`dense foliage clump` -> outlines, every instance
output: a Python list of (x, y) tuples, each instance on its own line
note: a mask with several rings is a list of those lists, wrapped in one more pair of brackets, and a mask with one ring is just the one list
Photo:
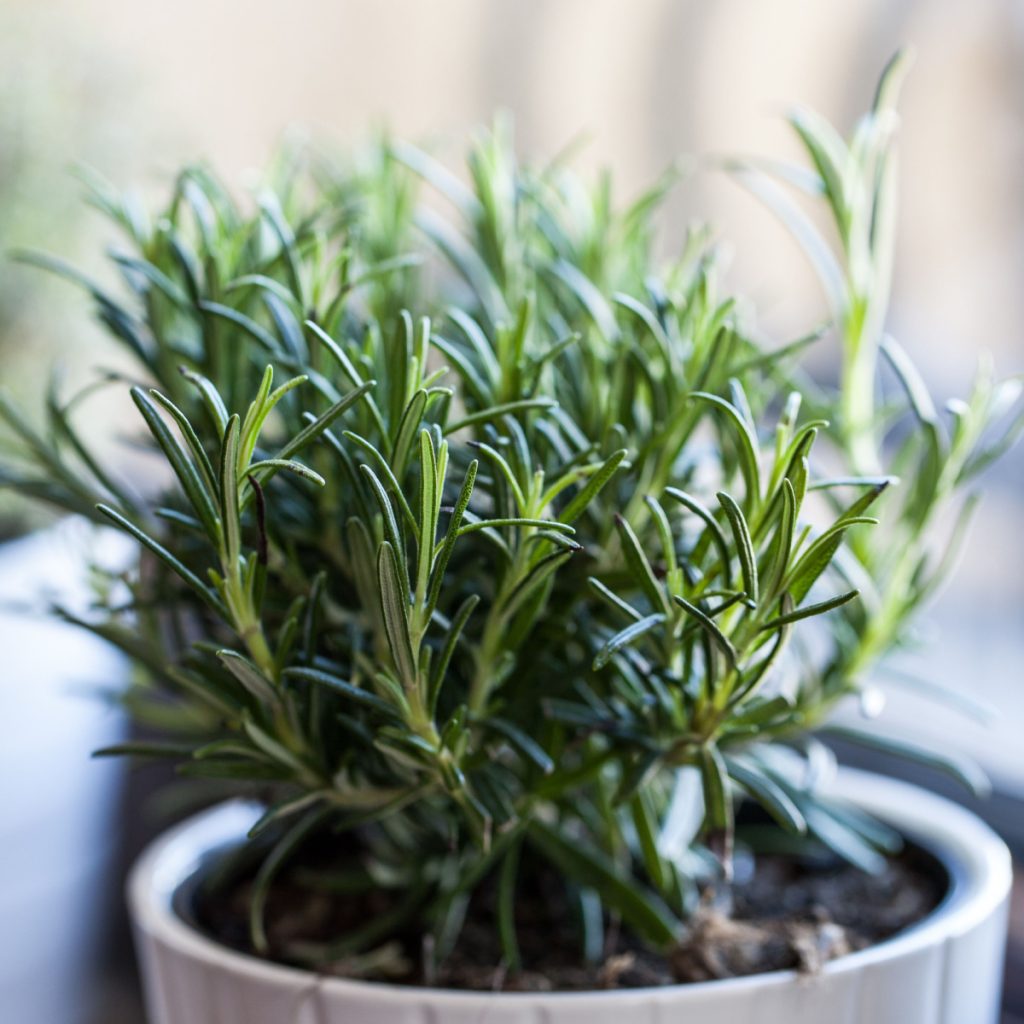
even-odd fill
[[(123, 530), (139, 543), (140, 561), (86, 625), (122, 648), (145, 670), (126, 698), (135, 715), (164, 738), (121, 751), (178, 758), (182, 774), (219, 780), (268, 800), (255, 830), (268, 851), (253, 885), (252, 943), (265, 951), (264, 898), (275, 875), (309, 837), (343, 834), (360, 849), (364, 885), (397, 889), (400, 911), (335, 946), (286, 950), (297, 961), (369, 952), (410, 926), (432, 937), (431, 956), (444, 958), (475, 888), (496, 884), (497, 926), (508, 966), (518, 964), (514, 903), (522, 851), (555, 869), (580, 913), (583, 950), (601, 949), (601, 928), (620, 920), (641, 940), (665, 948), (678, 939), (702, 876), (729, 869), (736, 800), (749, 796), (794, 834), (808, 834), (869, 869), (893, 838), (886, 829), (815, 791), (828, 753), (809, 733), (906, 634), (908, 621), (948, 570), (932, 559), (929, 526), (1020, 430), (1020, 419), (994, 441), (988, 426), (1017, 396), (982, 372), (971, 398), (940, 418), (902, 351), (883, 332), (892, 250), (892, 98), (898, 62), (848, 143), (812, 114), (793, 115), (811, 167), (781, 178), (826, 198), (840, 243), (833, 253), (772, 179), (778, 168), (745, 162), (733, 170), (792, 223), (816, 260), (834, 308), (831, 325), (780, 349), (756, 343), (721, 284), (708, 234), (694, 230), (665, 262), (655, 256), (655, 224), (671, 175), (630, 205), (617, 205), (605, 178), (592, 188), (564, 165), (520, 166), (503, 121), (470, 150), (468, 186), (417, 150), (385, 141), (352, 165), (286, 157), (251, 205), (238, 203), (205, 168), (185, 169), (156, 217), (101, 186), (91, 197), (121, 229), (124, 247), (112, 253), (127, 288), (119, 299), (55, 260), (34, 257), (86, 286), (101, 320), (137, 361), (139, 379), (130, 392), (163, 472), (136, 489), (90, 453), (55, 397), (46, 437), (34, 433), (7, 402), (1, 409), (24, 443), (1, 472), (23, 492)], [(820, 338), (843, 351), (839, 389), (814, 386), (799, 370), (803, 352)], [(879, 352), (894, 369), (884, 408), (877, 408)], [(971, 769), (948, 755), (918, 753), (964, 777)]]

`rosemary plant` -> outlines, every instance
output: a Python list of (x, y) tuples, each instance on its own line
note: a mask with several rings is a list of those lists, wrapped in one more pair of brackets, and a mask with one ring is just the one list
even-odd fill
[[(948, 437), (907, 359), (882, 332), (891, 260), (891, 72), (849, 145), (809, 113), (794, 119), (813, 166), (798, 179), (829, 202), (842, 247), (837, 258), (813, 242), (833, 296), (845, 378), (834, 395), (801, 379), (800, 355), (822, 332), (770, 351), (749, 338), (720, 280), (708, 233), (693, 230), (672, 260), (655, 257), (655, 226), (672, 174), (628, 206), (616, 204), (606, 178), (592, 188), (561, 163), (521, 166), (503, 120), (471, 148), (468, 186), (417, 149), (384, 141), (351, 166), (284, 157), (252, 204), (241, 204), (203, 167), (186, 168), (157, 216), (100, 185), (90, 197), (122, 231), (123, 247), (112, 254), (126, 288), (118, 298), (53, 258), (29, 256), (86, 287), (101, 319), (139, 366), (130, 392), (157, 464), (151, 486), (130, 486), (90, 454), (61, 402), (50, 402), (48, 431), (36, 433), (6, 400), (0, 410), (22, 441), (2, 472), (21, 492), (123, 530), (138, 542), (139, 562), (84, 625), (125, 650), (144, 671), (125, 698), (135, 715), (164, 738), (104, 752), (176, 758), (182, 774), (220, 780), (264, 798), (268, 810), (251, 832), (261, 857), (250, 898), (253, 949), (311, 965), (355, 957), (387, 974), (390, 939), (419, 933), (434, 969), (454, 947), (470, 900), (485, 886), (496, 887), (495, 923), (507, 967), (519, 967), (515, 896), (525, 855), (555, 871), (580, 919), (581, 957), (601, 955), (604, 929), (619, 921), (650, 946), (669, 949), (683, 932), (702, 878), (730, 869), (737, 800), (757, 801), (789, 832), (813, 837), (870, 870), (897, 837), (814, 789), (829, 753), (809, 732), (905, 634), (909, 621), (949, 566), (927, 562), (931, 521), (1021, 428), (992, 443), (987, 426), (1012, 395), (983, 374), (970, 403), (953, 405)], [(357, 850), (361, 869), (347, 883), (395, 890), (393, 909), (352, 934), (272, 947), (264, 918), (269, 887), (315, 836)], [(877, 351), (897, 369), (907, 400), (875, 413)], [(903, 423), (908, 409), (915, 422), (892, 459), (880, 423)], [(969, 781), (974, 773), (954, 756), (921, 754)], [(820, 445), (847, 468), (838, 477), (818, 471)], [(765, 171), (750, 164), (742, 172), (763, 191)]]

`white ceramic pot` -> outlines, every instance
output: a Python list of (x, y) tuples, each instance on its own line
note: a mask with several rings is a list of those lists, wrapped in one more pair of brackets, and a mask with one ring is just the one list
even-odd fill
[(789, 972), (681, 986), (584, 993), (488, 993), (429, 990), (331, 978), (265, 962), (231, 951), (200, 935), (172, 911), (172, 895), (195, 870), (205, 852), (238, 841), (260, 812), (252, 804), (229, 803), (197, 816), (158, 839), (141, 857), (129, 881), (129, 895), (152, 1024), (625, 1024), (986, 1024), (997, 1022), (1011, 867), (1007, 847), (984, 823), (960, 807), (921, 789), (866, 773), (844, 771), (837, 782), (838, 792), (890, 823), (940, 857), (953, 881), (947, 898), (928, 918), (888, 941), (828, 964), (820, 975), (808, 979)]

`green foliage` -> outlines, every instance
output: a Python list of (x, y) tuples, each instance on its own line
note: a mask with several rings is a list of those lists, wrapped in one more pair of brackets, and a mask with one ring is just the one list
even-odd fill
[[(895, 101), (909, 64), (909, 54), (900, 52), (889, 62), (879, 84), (873, 105), (846, 141), (822, 117), (801, 109), (790, 117), (812, 169), (744, 163), (735, 168), (739, 179), (761, 197), (794, 232), (819, 275), (829, 300), (842, 355), (842, 378), (837, 394), (812, 396), (834, 422), (831, 437), (854, 470), (870, 476), (901, 483), (880, 495), (875, 510), (885, 529), (858, 532), (838, 559), (841, 573), (863, 592), (863, 600), (842, 610), (834, 656), (819, 669), (821, 687), (837, 695), (862, 681), (886, 654), (909, 638), (914, 617), (950, 576), (978, 497), (977, 478), (1003, 455), (1024, 432), (1020, 376), (997, 382), (987, 355), (982, 354), (970, 397), (948, 401), (943, 417), (918, 372), (898, 342), (884, 331), (893, 265), (896, 202)], [(839, 244), (834, 253), (773, 177), (827, 202)], [(935, 527), (952, 522), (946, 543), (936, 547)], [(822, 485), (830, 499), (846, 490), (841, 480)], [(884, 358), (886, 373), (879, 373), (879, 355)]]
[[(654, 257), (654, 224), (671, 176), (624, 208), (613, 202), (607, 179), (590, 188), (561, 163), (533, 169), (517, 163), (504, 121), (470, 151), (468, 188), (417, 150), (384, 141), (359, 164), (340, 168), (284, 159), (252, 206), (241, 205), (203, 168), (183, 171), (165, 208), (151, 219), (101, 186), (92, 197), (126, 235), (128, 251), (114, 256), (127, 288), (116, 298), (58, 261), (32, 257), (87, 288), (100, 318), (135, 358), (146, 384), (130, 390), (163, 473), (138, 495), (90, 456), (56, 398), (45, 435), (31, 432), (8, 402), (0, 410), (24, 443), (2, 474), (25, 493), (119, 527), (140, 542), (140, 558), (122, 599), (86, 625), (126, 650), (146, 671), (128, 703), (167, 740), (108, 752), (175, 757), (183, 773), (256, 790), (269, 808), (253, 832), (265, 852), (251, 903), (253, 944), (268, 949), (262, 911), (270, 884), (311, 835), (347, 832), (368, 870), (351, 884), (398, 887), (403, 909), (329, 946), (276, 950), (299, 962), (378, 952), (409, 923), (431, 937), (436, 958), (451, 950), (470, 895), (493, 879), (501, 946), (516, 967), (515, 891), (524, 857), (550, 865), (585, 912), (581, 956), (600, 947), (600, 926), (619, 919), (651, 945), (670, 946), (690, 912), (705, 847), (728, 872), (736, 801), (754, 799), (790, 832), (809, 835), (871, 870), (890, 835), (819, 795), (811, 783), (827, 753), (807, 732), (903, 634), (908, 618), (947, 570), (926, 568), (921, 543), (933, 515), (1010, 442), (985, 440), (987, 423), (1013, 396), (985, 375), (946, 433), (895, 343), (883, 342), (916, 424), (891, 468), (913, 483), (892, 501), (880, 430), (859, 414), (872, 397), (891, 245), (879, 233), (889, 203), (886, 87), (878, 106), (847, 149), (821, 120), (803, 114), (795, 122), (839, 227), (847, 269), (828, 256), (851, 377), (834, 398), (793, 385), (807, 338), (770, 353), (747, 337), (732, 302), (718, 293), (715, 253), (699, 230), (664, 265)], [(815, 473), (822, 442), (853, 474), (836, 480)], [(698, 835), (678, 829), (678, 807), (703, 802)], [(436, 187), (455, 210), (446, 221), (419, 197)], [(925, 751), (923, 756), (970, 780), (966, 767)], [(794, 632), (816, 642), (788, 646)]]

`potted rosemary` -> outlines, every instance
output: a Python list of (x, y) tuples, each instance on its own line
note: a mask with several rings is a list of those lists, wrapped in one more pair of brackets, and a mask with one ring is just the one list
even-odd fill
[[(822, 332), (775, 350), (756, 344), (720, 283), (713, 248), (699, 230), (664, 264), (653, 255), (658, 209), (670, 176), (625, 208), (560, 165), (520, 167), (502, 122), (470, 150), (468, 187), (417, 150), (387, 142), (344, 169), (285, 158), (251, 209), (237, 203), (206, 169), (184, 170), (165, 209), (153, 218), (103, 188), (92, 197), (121, 228), (130, 248), (115, 255), (129, 291), (125, 302), (86, 281), (101, 318), (139, 365), (130, 391), (161, 474), (152, 488), (124, 487), (66, 430), (23, 473), (23, 489), (122, 530), (138, 543), (139, 562), (89, 624), (142, 667), (131, 710), (162, 737), (102, 752), (175, 758), (182, 774), (226, 785), (239, 796), (170, 831), (139, 862), (129, 892), (155, 1024), (305, 1021), (640, 1020), (994, 1021), (1010, 870), (1005, 846), (977, 820), (945, 801), (889, 780), (832, 770), (828, 714), (896, 643), (949, 567), (933, 560), (932, 528), (1019, 429), (992, 432), (1016, 396), (985, 374), (944, 423), (905, 356), (883, 332), (892, 251), (893, 95), (902, 63), (895, 60), (849, 144), (811, 113), (793, 115), (812, 167), (794, 179), (826, 197), (840, 244), (834, 253), (814, 237), (756, 161), (733, 170), (801, 229), (829, 290), (844, 367), (839, 389), (817, 387), (800, 371), (803, 352)], [(918, 756), (974, 785), (977, 773), (952, 753), (921, 750), (845, 725), (844, 737)], [(882, 354), (892, 371), (883, 408), (875, 408)], [(439, 190), (455, 215), (419, 201), (423, 187)]]

